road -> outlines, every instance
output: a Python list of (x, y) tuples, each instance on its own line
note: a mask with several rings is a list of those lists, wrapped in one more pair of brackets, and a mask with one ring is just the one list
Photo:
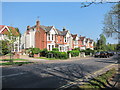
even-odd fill
[(2, 67), (2, 82), (3, 88), (58, 88), (68, 83), (68, 82), (72, 82), (78, 79), (82, 78), (86, 75), (90, 73), (94, 72), (103, 68), (111, 64), (116, 63), (114, 62), (116, 61), (111, 58), (95, 58), (91, 57), (93, 58), (84, 59), (62, 62), (54, 62), (54, 64), (52, 60), (52, 63), (37, 63), (29, 65), (18, 66), (8, 67)]

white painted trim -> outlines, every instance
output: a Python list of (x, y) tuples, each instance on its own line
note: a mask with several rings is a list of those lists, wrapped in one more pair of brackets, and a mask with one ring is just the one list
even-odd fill
[(9, 28), (6, 26), (4, 26), (0, 31), (1, 34), (2, 30), (3, 32), (6, 27), (10, 33), (10, 31)]
[(52, 29), (54, 29), (56, 34), (58, 34), (58, 32), (57, 32), (55, 27), (53, 25)]

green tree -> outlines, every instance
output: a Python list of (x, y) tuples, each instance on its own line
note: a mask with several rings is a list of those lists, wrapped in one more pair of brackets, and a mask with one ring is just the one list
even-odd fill
[(105, 50), (106, 48), (105, 47), (106, 43), (106, 39), (104, 35), (102, 34), (100, 34), (100, 49)]
[[(17, 31), (20, 29), (17, 29), (17, 30), (12, 27), (9, 27), (10, 32), (9, 30), (6, 34), (8, 38), (7, 41), (8, 41), (8, 45), (10, 53), (10, 62), (13, 63), (12, 56), (13, 55), (12, 52), (14, 49), (14, 42), (16, 41), (17, 37), (21, 36), (20, 35), (20, 32)], [(18, 34), (15, 33), (18, 32)]]
[(109, 42), (106, 46), (106, 49), (109, 51), (114, 51), (115, 49), (115, 45), (113, 44), (109, 44)]
[(0, 51), (1, 49), (1, 54), (5, 55), (9, 53), (8, 42), (7, 40), (2, 40), (0, 41), (1, 45), (0, 49), (1, 47)]
[(100, 48), (101, 44), (99, 39), (98, 38), (96, 45), (96, 50), (102, 49)]
[(100, 34), (100, 39), (97, 40), (96, 46), (96, 50), (106, 50), (106, 39), (104, 35), (102, 34)]
[(21, 34), (19, 29), (17, 28), (15, 28), (19, 35), (21, 38)]

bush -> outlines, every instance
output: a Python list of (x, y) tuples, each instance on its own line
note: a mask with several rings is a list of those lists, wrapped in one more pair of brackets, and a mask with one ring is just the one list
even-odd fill
[(37, 54), (41, 52), (42, 51), (38, 48), (33, 48), (33, 54)]
[(71, 53), (71, 56), (74, 57), (79, 56), (80, 51), (76, 50), (74, 50), (66, 52), (69, 53), (67, 54)]
[(80, 51), (80, 48), (76, 48), (72, 49), (75, 50)]
[(95, 51), (91, 49), (87, 48), (89, 49), (83, 50), (81, 50), (81, 52), (85, 52), (85, 55), (90, 55), (90, 53), (94, 54)]
[(46, 57), (46, 55), (48, 52), (49, 51), (45, 48), (46, 49), (41, 50), (41, 56)]
[(3, 39), (1, 42), (0, 40), (1, 46), (0, 45), (1, 54), (0, 52), (1, 55), (5, 55), (10, 53), (9, 46), (8, 47), (9, 42), (5, 40), (5, 42)]
[(47, 56), (45, 57), (49, 58), (53, 58), (53, 57), (57, 59), (67, 59), (68, 58), (68, 54), (65, 52), (53, 51), (48, 51)]
[(52, 51), (59, 51), (59, 49), (57, 48), (52, 48)]
[(35, 53), (36, 54), (37, 54), (41, 52), (42, 51), (38, 48), (30, 48), (26, 51), (28, 52), (30, 57), (33, 57)]

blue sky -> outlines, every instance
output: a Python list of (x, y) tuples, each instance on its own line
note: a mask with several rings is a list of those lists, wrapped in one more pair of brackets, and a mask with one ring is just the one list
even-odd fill
[[(2, 24), (10, 26), (11, 25), (14, 27), (18, 27), (20, 31), (23, 34), (25, 32), (26, 28), (29, 24), (31, 26), (35, 25), (37, 18), (38, 15), (39, 17), (40, 23), (41, 25), (50, 26), (54, 26), (60, 30), (62, 30), (63, 27), (66, 27), (66, 29), (70, 30), (71, 33), (80, 35), (85, 36), (92, 39), (96, 40), (102, 32), (104, 16), (110, 9), (112, 7), (113, 3), (93, 5), (89, 7), (85, 8), (80, 8), (80, 2), (15, 2), (3, 2), (2, 5)], [(117, 43), (117, 40), (112, 39), (108, 39), (108, 42), (111, 43)]]

